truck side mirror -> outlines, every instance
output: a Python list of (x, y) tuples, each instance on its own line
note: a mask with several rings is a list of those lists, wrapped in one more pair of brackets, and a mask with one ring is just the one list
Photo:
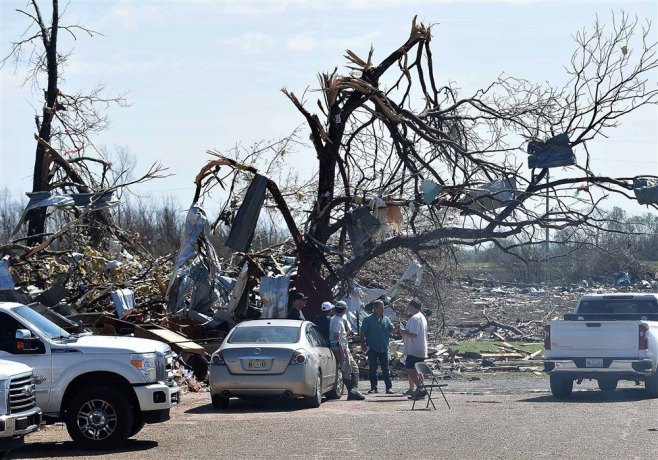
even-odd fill
[(18, 340), (29, 339), (33, 337), (31, 332), (27, 329), (20, 329), (16, 330), (15, 338)]
[(32, 335), (31, 331), (27, 329), (17, 329), (15, 336), (16, 339), (15, 344), (15, 352), (18, 354), (35, 354), (43, 352), (43, 346), (40, 340)]

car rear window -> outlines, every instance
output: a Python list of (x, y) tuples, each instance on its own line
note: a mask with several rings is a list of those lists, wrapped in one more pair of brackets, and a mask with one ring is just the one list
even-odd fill
[(300, 328), (289, 326), (247, 326), (245, 327), (239, 327), (235, 329), (229, 338), (228, 343), (295, 343), (299, 341)]
[(654, 314), (658, 313), (658, 304), (655, 299), (598, 299), (594, 300), (585, 300), (581, 302), (576, 313), (583, 314)]

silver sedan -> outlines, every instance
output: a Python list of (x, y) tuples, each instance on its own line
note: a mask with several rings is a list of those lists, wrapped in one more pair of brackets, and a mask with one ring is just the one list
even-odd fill
[(231, 330), (220, 347), (211, 357), (210, 376), (210, 390), (213, 407), (218, 408), (228, 408), (230, 397), (257, 396), (281, 396), (287, 398), (295, 398), (302, 397), (309, 407), (320, 407), (323, 395), (330, 399), (340, 399), (343, 389), (342, 375), (333, 353), (315, 324), (307, 321), (280, 319), (265, 319), (241, 322)]

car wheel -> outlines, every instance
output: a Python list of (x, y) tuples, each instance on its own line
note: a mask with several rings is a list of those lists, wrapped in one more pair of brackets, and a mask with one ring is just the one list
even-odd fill
[(550, 385), (551, 391), (554, 396), (558, 398), (567, 398), (571, 396), (573, 388), (573, 379), (568, 377), (552, 374), (550, 377)]
[(645, 381), (645, 390), (649, 398), (658, 398), (658, 370), (652, 375), (647, 377)]
[(601, 391), (610, 392), (615, 391), (617, 387), (618, 383), (618, 381), (617, 380), (609, 379), (600, 379), (596, 382), (598, 382), (598, 386)]
[(333, 389), (327, 393), (327, 399), (341, 399), (344, 387), (344, 383), (342, 374), (342, 370), (338, 367), (336, 374), (336, 380)]
[(96, 450), (109, 450), (118, 448), (129, 436), (133, 428), (133, 416), (130, 402), (126, 396), (115, 389), (103, 386), (92, 387), (82, 389), (72, 398), (67, 407), (66, 424), (69, 434), (74, 441), (85, 449)]
[(304, 397), (304, 400), (307, 406), (311, 408), (315, 408), (320, 407), (322, 399), (322, 377), (321, 373), (318, 373), (315, 386), (315, 391), (313, 396), (308, 397)]
[(212, 405), (214, 408), (219, 409), (225, 409), (229, 407), (229, 398), (221, 396), (222, 395), (216, 394), (218, 395), (211, 395)]

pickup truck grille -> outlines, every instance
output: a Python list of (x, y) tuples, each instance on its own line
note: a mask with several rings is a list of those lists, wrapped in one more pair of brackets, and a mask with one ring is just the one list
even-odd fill
[(36, 393), (34, 379), (32, 374), (13, 378), (10, 380), (9, 399), (9, 413), (16, 413), (31, 409), (36, 406)]

